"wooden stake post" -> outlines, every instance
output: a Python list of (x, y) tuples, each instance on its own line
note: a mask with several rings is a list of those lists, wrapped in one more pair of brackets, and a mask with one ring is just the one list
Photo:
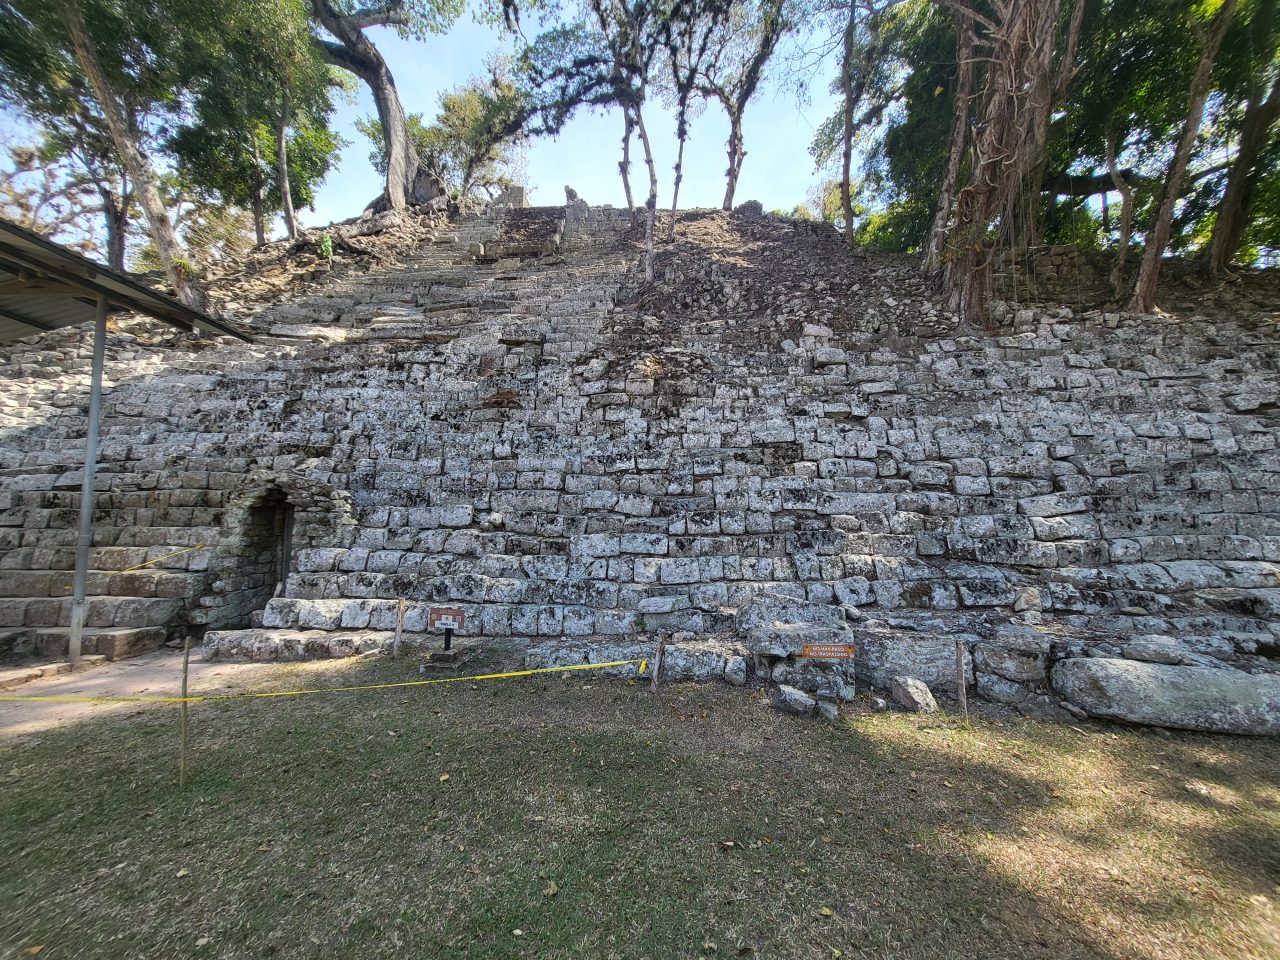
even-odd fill
[(665, 651), (665, 639), (660, 639), (657, 644), (655, 655), (652, 662), (651, 685), (651, 690), (656, 692)]
[(406, 603), (405, 598), (400, 598), (398, 602), (396, 624), (393, 645), (393, 657), (398, 658), (401, 653), (401, 642)]
[(179, 785), (180, 789), (185, 786), (185, 780), (187, 764), (188, 744), (188, 703), (185, 698), (188, 694), (188, 685), (190, 642), (189, 633), (184, 639), (181, 686), (180, 721), (180, 752)]
[(967, 682), (965, 672), (964, 642), (956, 637), (955, 642), (956, 668), (957, 672), (957, 696), (963, 717), (967, 721), (968, 717), (967, 702)]

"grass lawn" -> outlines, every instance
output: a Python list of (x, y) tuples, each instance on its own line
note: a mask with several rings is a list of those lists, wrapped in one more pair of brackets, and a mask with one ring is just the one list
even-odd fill
[[(949, 718), (852, 712), (840, 727), (782, 716), (763, 707), (759, 694), (722, 686), (679, 686), (659, 691), (579, 674), (192, 706), (193, 771), (184, 792), (175, 785), (177, 707), (150, 706), (0, 743), (0, 957), (81, 958), (271, 957), (646, 958), (1267, 958), (1280, 958), (1280, 742), (979, 718), (966, 730)], [(255, 687), (347, 684), (409, 678), (413, 665), (381, 662), (267, 667)]]

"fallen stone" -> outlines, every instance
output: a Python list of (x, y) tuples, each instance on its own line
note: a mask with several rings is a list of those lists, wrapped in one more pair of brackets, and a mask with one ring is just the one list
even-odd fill
[(988, 701), (1005, 704), (1016, 704), (1026, 699), (1029, 694), (1028, 689), (1021, 684), (992, 673), (978, 672), (976, 676), (976, 689), (979, 697)]
[(829, 722), (838, 722), (839, 718), (839, 708), (837, 703), (832, 701), (822, 700), (817, 702), (817, 710), (820, 717)]
[(1054, 691), (1092, 716), (1142, 724), (1210, 732), (1262, 735), (1280, 733), (1280, 677), (1272, 674), (1254, 675), (1232, 669), (1166, 665), (1128, 660), (1093, 658), (1072, 658), (1057, 663), (1050, 674)]
[(782, 711), (800, 716), (808, 717), (813, 715), (817, 702), (813, 697), (794, 687), (784, 684), (780, 684), (773, 688), (771, 698), (773, 707)]
[(810, 661), (803, 660), (796, 662), (786, 661), (775, 664), (772, 673), (773, 682), (786, 684), (817, 696), (846, 701), (853, 701), (855, 694), (855, 669), (851, 662), (833, 661)]
[(893, 676), (889, 682), (889, 690), (895, 702), (909, 710), (920, 713), (931, 713), (938, 711), (938, 706), (928, 686), (922, 681), (914, 677), (900, 676)]
[(725, 660), (724, 675), (725, 681), (735, 686), (743, 686), (747, 681), (747, 662), (745, 658), (738, 656), (730, 656)]

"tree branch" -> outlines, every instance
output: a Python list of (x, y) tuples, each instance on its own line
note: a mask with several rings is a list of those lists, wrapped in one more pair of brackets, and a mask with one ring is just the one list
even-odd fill
[(358, 9), (351, 14), (342, 17), (344, 22), (355, 29), (363, 29), (374, 26), (407, 26), (409, 21), (404, 6), (403, 0), (395, 0), (382, 6)]

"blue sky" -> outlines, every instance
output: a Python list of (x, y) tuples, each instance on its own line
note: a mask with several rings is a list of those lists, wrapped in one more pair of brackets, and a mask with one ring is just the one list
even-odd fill
[[(808, 147), (815, 128), (836, 108), (828, 90), (829, 72), (814, 80), (806, 104), (800, 105), (794, 93), (768, 78), (748, 108), (744, 123), (746, 158), (734, 203), (756, 198), (768, 209), (788, 209), (804, 200), (810, 185), (818, 179)], [(626, 202), (617, 168), (623, 124), (617, 110), (608, 112), (579, 112), (557, 139), (542, 138), (529, 142), (527, 153), (533, 204), (563, 204), (565, 184), (572, 186), (588, 203), (621, 206)], [(421, 112), (429, 119), (437, 112), (439, 94), (479, 73), (489, 52), (512, 50), (496, 28), (463, 19), (447, 35), (409, 42), (387, 28), (368, 31), (390, 65), (407, 113)], [(332, 124), (349, 142), (339, 165), (318, 192), (315, 211), (303, 212), (304, 225), (315, 226), (356, 216), (381, 190), (380, 178), (368, 164), (369, 142), (353, 128), (355, 120), (376, 114), (371, 97), (362, 85), (355, 103), (339, 105)], [(718, 106), (710, 105), (691, 122), (691, 137), (686, 147), (680, 207), (720, 207), (725, 187), (727, 122)], [(660, 207), (670, 206), (676, 145), (674, 115), (655, 101), (646, 106), (645, 115), (658, 166)], [(633, 144), (633, 189), (640, 199), (647, 193), (647, 179), (638, 142)]]

